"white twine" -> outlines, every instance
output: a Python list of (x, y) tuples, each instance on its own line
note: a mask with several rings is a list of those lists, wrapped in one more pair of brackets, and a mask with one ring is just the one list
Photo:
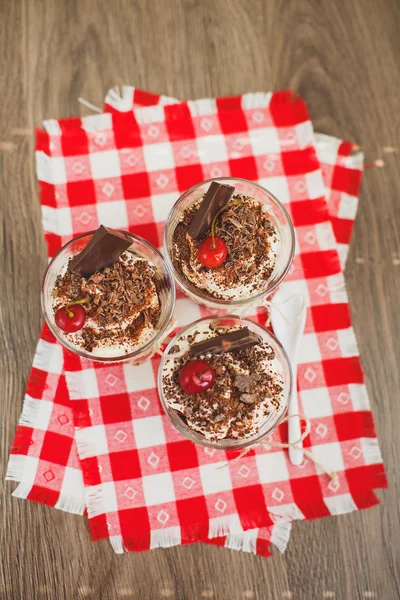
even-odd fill
[(369, 163), (364, 163), (364, 168), (368, 168), (375, 167), (381, 168), (385, 166), (385, 162), (381, 159), (377, 159)]
[[(373, 161), (368, 163), (364, 163), (364, 168), (368, 168), (375, 167), (381, 168), (385, 166), (385, 162), (382, 158), (378, 158)], [(389, 146), (385, 147), (382, 148), (382, 149), (384, 153), (393, 153), (398, 152), (398, 148)], [(352, 151), (350, 152), (350, 156), (354, 156), (353, 155), (358, 153), (361, 149), (359, 145), (355, 144), (354, 143)]]
[(251, 450), (259, 446), (262, 446), (268, 449), (275, 447), (284, 449), (293, 448), (303, 452), (314, 464), (319, 466), (331, 479), (333, 481), (337, 481), (337, 473), (330, 471), (317, 459), (313, 455), (310, 451), (302, 447), (298, 447), (310, 433), (311, 429), (311, 422), (305, 415), (299, 414), (294, 414), (284, 418), (281, 423), (287, 422), (292, 418), (296, 417), (305, 422), (305, 430), (301, 435), (299, 439), (291, 443), (285, 443), (269, 441), (262, 441), (247, 447), (243, 449), (241, 453), (231, 461), (217, 468), (217, 469), (224, 468), (230, 464), (235, 464)]
[(84, 98), (80, 97), (79, 96), (78, 100), (81, 104), (85, 106), (91, 110), (100, 114), (103, 113), (103, 110), (95, 105), (85, 100)]
[(384, 153), (395, 153), (399, 152), (399, 148), (394, 147), (390, 146), (386, 146), (382, 148), (382, 149)]

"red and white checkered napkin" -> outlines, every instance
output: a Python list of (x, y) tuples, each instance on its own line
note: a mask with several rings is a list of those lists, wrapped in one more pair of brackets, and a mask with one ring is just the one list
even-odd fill
[[(154, 387), (159, 358), (135, 368), (127, 364), (105, 366), (63, 352), (45, 326), (37, 350), (20, 421), (10, 459), (8, 477), (21, 482), (13, 494), (81, 514), (86, 506), (93, 539), (109, 538), (117, 553), (202, 540), (268, 555), (270, 540), (284, 550), (293, 519), (309, 519), (368, 507), (378, 503), (373, 489), (386, 486), (386, 477), (375, 433), (350, 316), (338, 249), (344, 262), (355, 213), (362, 166), (362, 154), (351, 155), (352, 146), (327, 136), (315, 136), (303, 100), (288, 93), (253, 94), (232, 98), (179, 103), (126, 87), (121, 100), (113, 91), (106, 102), (112, 112), (84, 118), (45, 122), (46, 132), (37, 133), (37, 170), (40, 183), (44, 226), (50, 257), (73, 236), (96, 228), (101, 223), (133, 231), (160, 247), (163, 222), (178, 194), (200, 180), (225, 175), (239, 176), (261, 182), (285, 203), (295, 224), (298, 250), (285, 284), (293, 293), (301, 292), (307, 301), (308, 315), (298, 373), (301, 410), (311, 419), (312, 431), (306, 442), (317, 459), (339, 474), (336, 484), (307, 460), (299, 468), (291, 465), (284, 450), (254, 449), (236, 463), (235, 454), (198, 447), (177, 434), (163, 413)], [(178, 296), (176, 315), (181, 326), (203, 315), (205, 310), (185, 298)], [(272, 438), (286, 442), (287, 427), (283, 424)], [(157, 100), (158, 105), (132, 109), (133, 103), (150, 104)], [(267, 315), (262, 309), (254, 317), (264, 324)]]

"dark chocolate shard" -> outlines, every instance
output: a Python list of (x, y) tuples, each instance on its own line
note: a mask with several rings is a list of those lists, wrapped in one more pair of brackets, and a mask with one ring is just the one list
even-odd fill
[(261, 344), (262, 340), (260, 336), (245, 327), (227, 334), (223, 334), (194, 344), (190, 347), (190, 354), (193, 356), (203, 355), (208, 353), (215, 354), (220, 354), (228, 352), (238, 351), (250, 347)]
[(188, 232), (192, 239), (199, 240), (205, 236), (210, 229), (212, 221), (219, 211), (228, 203), (234, 192), (235, 188), (231, 185), (223, 184), (213, 181), (210, 185), (204, 197), (200, 206), (188, 227)]
[(118, 230), (112, 229), (101, 225), (93, 235), (86, 247), (69, 262), (68, 266), (68, 270), (87, 279), (94, 273), (99, 270), (106, 267), (111, 266), (132, 243), (132, 239), (126, 234)]

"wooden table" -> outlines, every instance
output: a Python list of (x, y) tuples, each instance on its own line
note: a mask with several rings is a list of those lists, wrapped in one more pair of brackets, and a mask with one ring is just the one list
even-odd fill
[(85, 519), (10, 497), (15, 484), (5, 483), (1, 526), (2, 596), (5, 600), (114, 599), (153, 600), (168, 598), (183, 600), (280, 600), (359, 599), (394, 600), (400, 597), (399, 558), (400, 467), (397, 461), (400, 418), (400, 373), (398, 356), (400, 334), (399, 153), (384, 153), (384, 147), (400, 145), (399, 109), (400, 5), (397, 0), (333, 0), (329, 2), (277, 0), (57, 0), (0, 0), (0, 130), (1, 240), (4, 260), (0, 270), (0, 343), (2, 420), (1, 467), (3, 480), (8, 452), (20, 413), (23, 394), (42, 320), (39, 298), (41, 278), (46, 262), (34, 165), (34, 129), (44, 118), (73, 116), (89, 112), (76, 101), (80, 95), (101, 107), (106, 89), (123, 82), (184, 99), (293, 88), (306, 99), (316, 130), (357, 142), (365, 150), (367, 159), (384, 158), (385, 168), (368, 170), (364, 177), (359, 210), (346, 273), (354, 322), (391, 488), (379, 494), (384, 504), (364, 512), (295, 525), (287, 553), (267, 559), (201, 544), (116, 557), (107, 541), (93, 545)]

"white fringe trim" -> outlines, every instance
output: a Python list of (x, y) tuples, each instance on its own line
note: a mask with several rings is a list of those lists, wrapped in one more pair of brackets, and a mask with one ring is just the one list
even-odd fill
[(280, 520), (273, 527), (271, 538), (271, 543), (274, 544), (281, 553), (284, 553), (287, 547), (290, 537), (292, 527), (292, 523), (289, 521)]
[(379, 442), (377, 438), (360, 438), (361, 449), (362, 447), (365, 463), (368, 465), (375, 464), (379, 464), (383, 463), (383, 458), (379, 446)]
[[(137, 122), (141, 124), (147, 124), (164, 121), (165, 117), (164, 106), (179, 103), (177, 99), (162, 95), (157, 105), (138, 108), (133, 106), (135, 88), (131, 86), (122, 86), (122, 91), (117, 88), (113, 88), (107, 93), (106, 102), (121, 112), (126, 112), (134, 108)], [(82, 117), (82, 129), (88, 132), (93, 132), (112, 129), (112, 116), (109, 112)], [(217, 114), (217, 105), (215, 99), (206, 98), (187, 102), (192, 118)], [(242, 109), (262, 109), (268, 107), (271, 101), (272, 93), (260, 92), (242, 95)], [(50, 159), (41, 151), (37, 151), (37, 170), (38, 178), (49, 183), (61, 183), (54, 180), (48, 165), (42, 163)], [(42, 122), (45, 129), (51, 136), (60, 136), (62, 132), (58, 120), (51, 119)]]
[(354, 330), (351, 326), (350, 328), (343, 330), (338, 330), (337, 334), (341, 351), (341, 356), (346, 357), (359, 356), (359, 351), (357, 341)]
[(360, 150), (358, 151), (353, 153), (345, 158), (345, 165), (350, 168), (354, 169), (363, 170), (364, 166), (365, 157), (364, 153)]
[(348, 303), (348, 297), (343, 273), (337, 273), (336, 275), (332, 275), (327, 277), (327, 283), (330, 296), (332, 303)]
[[(88, 132), (94, 132), (112, 129), (112, 115), (109, 113), (100, 113), (102, 114), (88, 115), (81, 118), (82, 125), (82, 129)], [(61, 136), (62, 132), (57, 120), (48, 120), (42, 122), (43, 126), (47, 133), (53, 137)], [(36, 151), (36, 159), (38, 164), (38, 155), (44, 155), (48, 160), (52, 160), (43, 151)], [(60, 182), (55, 182), (44, 179), (50, 183), (58, 183)], [(37, 167), (37, 172), (39, 177), (38, 165)], [(40, 162), (43, 159), (39, 158)]]
[[(190, 113), (193, 118), (213, 115), (217, 113), (217, 105), (215, 99), (206, 98), (187, 102)], [(139, 123), (144, 123), (159, 122), (164, 120), (164, 113), (162, 105), (139, 108), (135, 108), (135, 117)], [(242, 96), (242, 108), (249, 109), (263, 109), (269, 106), (272, 94), (259, 93), (253, 94), (246, 94)]]
[(42, 122), (43, 126), (48, 134), (54, 136), (60, 136), (62, 132), (61, 128), (57, 119), (50, 119), (49, 120), (45, 120)]
[(106, 508), (104, 500), (104, 494), (107, 492), (104, 488), (104, 484), (100, 484), (97, 486), (93, 486), (86, 489), (86, 498), (88, 513), (88, 517), (90, 518), (106, 513)]
[(40, 406), (40, 402), (44, 401), (39, 401), (32, 398), (28, 395), (25, 395), (22, 412), (19, 420), (19, 424), (24, 426), (31, 427), (35, 427), (38, 417)]
[(352, 497), (348, 492), (344, 494), (330, 497), (324, 497), (324, 502), (328, 509), (331, 515), (338, 515), (348, 513), (357, 510), (357, 506), (354, 501)]
[(32, 488), (32, 484), (26, 484), (22, 482), (17, 486), (17, 488), (12, 492), (12, 496), (17, 498), (26, 499), (27, 499), (28, 496)]
[[(179, 100), (165, 96), (161, 96), (158, 105), (150, 106), (146, 106), (141, 108), (133, 106), (134, 96), (134, 87), (130, 86), (123, 86), (121, 91), (117, 88), (112, 88), (107, 94), (105, 102), (120, 112), (125, 112), (134, 109), (137, 122), (141, 124), (148, 124), (163, 121), (165, 117), (163, 107), (172, 104), (179, 103)], [(210, 116), (217, 113), (216, 99), (206, 98), (204, 99), (192, 100), (187, 103), (192, 117)], [(246, 94), (242, 96), (242, 108), (246, 110), (267, 108), (271, 102), (272, 93), (267, 93), (259, 92), (257, 93)], [(90, 116), (85, 118), (95, 119), (97, 116)]]
[(83, 515), (86, 508), (86, 501), (82, 498), (76, 497), (61, 493), (59, 499), (54, 507), (62, 511), (74, 514)]
[(175, 103), (180, 103), (180, 101), (172, 97), (161, 95), (163, 96), (160, 96), (159, 104), (163, 106), (177, 104)]
[(349, 384), (349, 392), (351, 400), (351, 405), (355, 411), (371, 410), (371, 408), (367, 390), (365, 384)]
[[(105, 100), (105, 104), (111, 106), (116, 110), (120, 112), (127, 112), (135, 108), (134, 103), (134, 94), (136, 87), (124, 85), (120, 87), (118, 86), (110, 89), (107, 93)], [(158, 104), (162, 106), (174, 104), (181, 102), (178, 99), (162, 95), (161, 94)]]
[(239, 533), (232, 533), (227, 536), (225, 543), (225, 547), (234, 550), (247, 552), (256, 554), (256, 546), (258, 531), (258, 529), (253, 529), (245, 532)]
[[(326, 135), (327, 134), (315, 133), (315, 143), (318, 157), (321, 163), (336, 164), (337, 161), (338, 151), (342, 142), (343, 141), (335, 137)], [(364, 153), (360, 150), (346, 157), (343, 157), (343, 164), (350, 168), (362, 171), (364, 163)], [(349, 244), (338, 244), (338, 251), (341, 265), (344, 270), (346, 263), (349, 251)], [(351, 209), (348, 208), (348, 218), (355, 220), (358, 206), (358, 198), (354, 197)]]
[(280, 523), (282, 520), (287, 521), (300, 520), (304, 520), (305, 518), (303, 514), (295, 503), (291, 503), (284, 505), (271, 507), (270, 512), (271, 517), (275, 523)]
[(342, 142), (339, 138), (325, 134), (321, 133), (315, 133), (315, 139), (317, 150), (324, 151), (328, 151), (335, 155), (337, 154), (339, 147)]
[(225, 517), (214, 518), (210, 520), (209, 530), (208, 535), (209, 538), (220, 537), (225, 536), (231, 533), (242, 533), (243, 531), (238, 515), (229, 515)]
[[(233, 550), (246, 552), (256, 554), (257, 548), (257, 538), (259, 533), (259, 529), (253, 529), (245, 532), (237, 533), (230, 533), (226, 535), (226, 539), (224, 547)], [(155, 531), (151, 533), (151, 549), (162, 547), (169, 547), (181, 544), (180, 527), (174, 527), (168, 529)], [(271, 543), (274, 544), (281, 553), (285, 553), (290, 536), (292, 523), (283, 521), (277, 524), (272, 527)], [(115, 553), (120, 554), (125, 552), (122, 536), (110, 536), (109, 539)]]
[(100, 131), (107, 131), (111, 130), (113, 126), (112, 121), (112, 114), (108, 113), (99, 114), (86, 116), (81, 119), (82, 123), (82, 129), (87, 132), (92, 133)]
[[(80, 497), (73, 496), (68, 494), (61, 493), (55, 507), (56, 508), (64, 512), (67, 512), (72, 514), (83, 515), (86, 508), (86, 504), (84, 500)], [(27, 499), (29, 494), (32, 489), (32, 484), (27, 484), (22, 481), (12, 493), (12, 496), (21, 499)], [(7, 475), (6, 479), (11, 479), (11, 476)]]
[[(234, 550), (242, 551), (256, 554), (257, 546), (257, 540), (259, 533), (259, 529), (254, 529), (239, 533), (232, 533), (228, 535), (225, 543), (225, 547)], [(273, 526), (271, 536), (271, 543), (275, 545), (281, 553), (285, 552), (291, 534), (292, 522), (281, 520)]]
[(53, 181), (53, 175), (51, 167), (51, 157), (50, 157), (42, 151), (37, 150), (35, 154), (36, 162), (36, 169), (37, 177), (39, 181), (43, 181), (51, 184), (56, 182)]
[(150, 548), (153, 549), (161, 547), (169, 547), (181, 544), (181, 531), (180, 527), (171, 527), (166, 529), (151, 531), (151, 537)]
[(266, 92), (257, 92), (253, 93), (247, 93), (242, 96), (242, 107), (244, 110), (248, 110), (260, 108), (264, 108), (268, 107), (271, 101), (272, 96), (272, 92), (264, 93)]
[(346, 264), (349, 252), (349, 246), (348, 244), (344, 244), (338, 243), (337, 248), (339, 256), (341, 266), (344, 271)]
[(134, 86), (124, 86), (126, 85), (120, 87), (118, 86), (109, 89), (106, 95), (105, 100), (105, 104), (112, 106), (116, 110), (120, 112), (126, 112), (133, 109), (133, 102)]
[(104, 454), (106, 450), (104, 447), (104, 440), (99, 435), (98, 425), (93, 427), (79, 428), (75, 428), (75, 438), (78, 454), (80, 459), (88, 458), (99, 455)]
[(121, 536), (110, 536), (109, 539), (113, 549), (115, 553), (119, 554), (123, 554), (125, 550), (124, 548), (123, 541)]
[[(159, 113), (154, 110), (157, 106), (165, 106), (180, 103), (181, 101), (172, 97), (161, 95), (158, 104), (154, 106), (140, 108), (134, 106), (134, 93), (136, 88), (133, 86), (122, 85), (124, 86), (111, 88), (107, 93), (105, 103), (111, 106), (117, 111), (124, 112), (135, 109), (135, 113), (138, 118), (143, 118), (143, 122), (154, 122), (153, 119), (159, 120)], [(257, 92), (242, 95), (242, 109), (247, 110), (269, 107), (272, 95), (272, 92)], [(207, 98), (189, 101), (188, 105), (192, 116), (195, 117), (215, 114), (216, 110), (216, 103), (215, 99)], [(142, 110), (144, 114), (140, 114)]]
[(156, 106), (151, 106), (135, 109), (135, 116), (137, 123), (142, 124), (146, 124), (159, 123), (164, 122), (165, 118), (165, 114), (163, 106), (159, 105), (154, 105)]
[(5, 478), (7, 480), (20, 482), (22, 479), (26, 461), (26, 457), (23, 455), (10, 454), (9, 458), (7, 470)]
[[(321, 161), (334, 164), (336, 163), (339, 148), (343, 140), (332, 136), (320, 133), (316, 133), (315, 138), (317, 153)], [(364, 154), (360, 149), (355, 151), (350, 156), (344, 157), (344, 162), (348, 167), (361, 170), (363, 169), (364, 158)]]

